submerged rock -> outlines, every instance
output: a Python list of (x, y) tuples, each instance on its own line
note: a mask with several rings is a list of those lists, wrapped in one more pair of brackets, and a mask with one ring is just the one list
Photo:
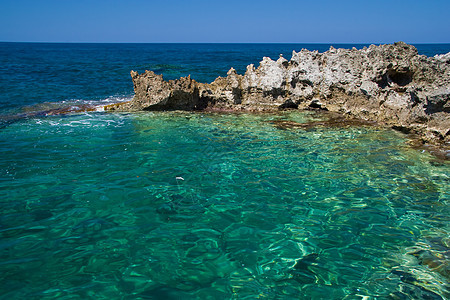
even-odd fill
[(293, 268), (290, 272), (294, 279), (299, 282), (304, 284), (308, 283), (312, 283), (316, 282), (317, 278), (316, 275), (313, 270), (310, 269), (311, 266), (317, 265), (318, 254), (314, 253), (312, 253), (296, 261), (296, 263)]
[(135, 94), (133, 100), (112, 109), (133, 110), (247, 110), (258, 111), (285, 108), (309, 109), (313, 108), (342, 113), (347, 116), (380, 123), (405, 132), (419, 134), (424, 142), (443, 143), (450, 143), (450, 120), (448, 116), (450, 112), (450, 71), (449, 54), (428, 57), (419, 55), (416, 48), (402, 42), (393, 44), (367, 47), (361, 50), (354, 49), (336, 49), (331, 47), (329, 51), (323, 53), (305, 50), (293, 53), (290, 62), (282, 57), (275, 61), (265, 56), (257, 69), (249, 64), (244, 75), (239, 75), (232, 67), (225, 78), (219, 77), (213, 82), (208, 84), (196, 82), (188, 76), (176, 80), (164, 81), (162, 76), (150, 71), (141, 74), (131, 71)]

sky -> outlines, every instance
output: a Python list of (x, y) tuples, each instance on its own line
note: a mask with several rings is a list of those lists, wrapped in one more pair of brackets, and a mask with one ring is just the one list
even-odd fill
[(296, 0), (225, 0), (219, 1), (207, 0), (0, 0), (0, 41), (9, 42), (114, 42), (173, 43), (390, 43), (403, 40), (408, 43), (450, 43), (450, 0), (371, 0)]

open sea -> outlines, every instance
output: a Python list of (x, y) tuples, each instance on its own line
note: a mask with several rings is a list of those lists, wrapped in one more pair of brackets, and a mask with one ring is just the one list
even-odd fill
[[(289, 60), (293, 49), (328, 50), (330, 45), (320, 44), (78, 44), (0, 43), (0, 299), (410, 299), (450, 299), (450, 163), (409, 146), (408, 137), (393, 130), (371, 126), (282, 126), (293, 122), (310, 124), (328, 117), (312, 111), (284, 111), (260, 114), (240, 113), (170, 112), (110, 113), (99, 111), (55, 114), (80, 108), (130, 100), (134, 95), (129, 71), (153, 70), (169, 80), (188, 75), (201, 82), (210, 82), (233, 67), (242, 75), (248, 63), (257, 65), (264, 55), (276, 60), (281, 53)], [(450, 44), (416, 45), (420, 53), (429, 56), (450, 52)], [(363, 47), (368, 45), (332, 45), (337, 48)]]

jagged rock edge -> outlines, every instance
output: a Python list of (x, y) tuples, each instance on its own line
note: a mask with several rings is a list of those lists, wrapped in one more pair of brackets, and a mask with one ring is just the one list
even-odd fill
[(304, 109), (315, 108), (341, 113), (347, 116), (377, 122), (403, 132), (414, 133), (420, 136), (424, 143), (432, 143), (446, 146), (450, 145), (450, 121), (448, 116), (450, 112), (450, 53), (433, 57), (419, 55), (416, 48), (403, 42), (393, 44), (367, 47), (360, 49), (336, 49), (332, 47), (324, 53), (304, 49), (299, 52), (293, 51), (290, 62), (281, 56), (275, 61), (267, 57), (263, 58), (258, 68), (249, 65), (244, 75), (239, 75), (232, 67), (228, 72), (226, 77), (219, 77), (211, 83), (198, 83), (189, 76), (174, 80), (165, 81), (162, 75), (158, 75), (151, 71), (147, 71), (141, 74), (131, 71), (135, 94), (132, 101), (104, 109), (135, 110), (199, 110), (264, 111), (288, 108)]

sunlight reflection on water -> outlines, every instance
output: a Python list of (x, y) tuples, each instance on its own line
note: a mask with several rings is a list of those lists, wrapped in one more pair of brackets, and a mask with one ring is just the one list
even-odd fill
[(368, 126), (299, 128), (280, 128), (275, 121), (305, 123), (322, 117), (311, 112), (285, 112), (265, 114), (160, 113), (114, 114), (96, 113), (25, 120), (3, 128), (0, 141), (2, 214), (0, 218), (1, 250), (1, 292), (8, 298), (106, 298), (127, 297), (145, 299), (220, 299), (265, 297), (271, 299), (314, 298), (352, 299), (371, 298), (423, 298), (438, 299), (448, 297), (448, 229), (449, 169), (448, 162), (433, 164), (435, 158), (407, 147), (403, 136), (396, 132)]

